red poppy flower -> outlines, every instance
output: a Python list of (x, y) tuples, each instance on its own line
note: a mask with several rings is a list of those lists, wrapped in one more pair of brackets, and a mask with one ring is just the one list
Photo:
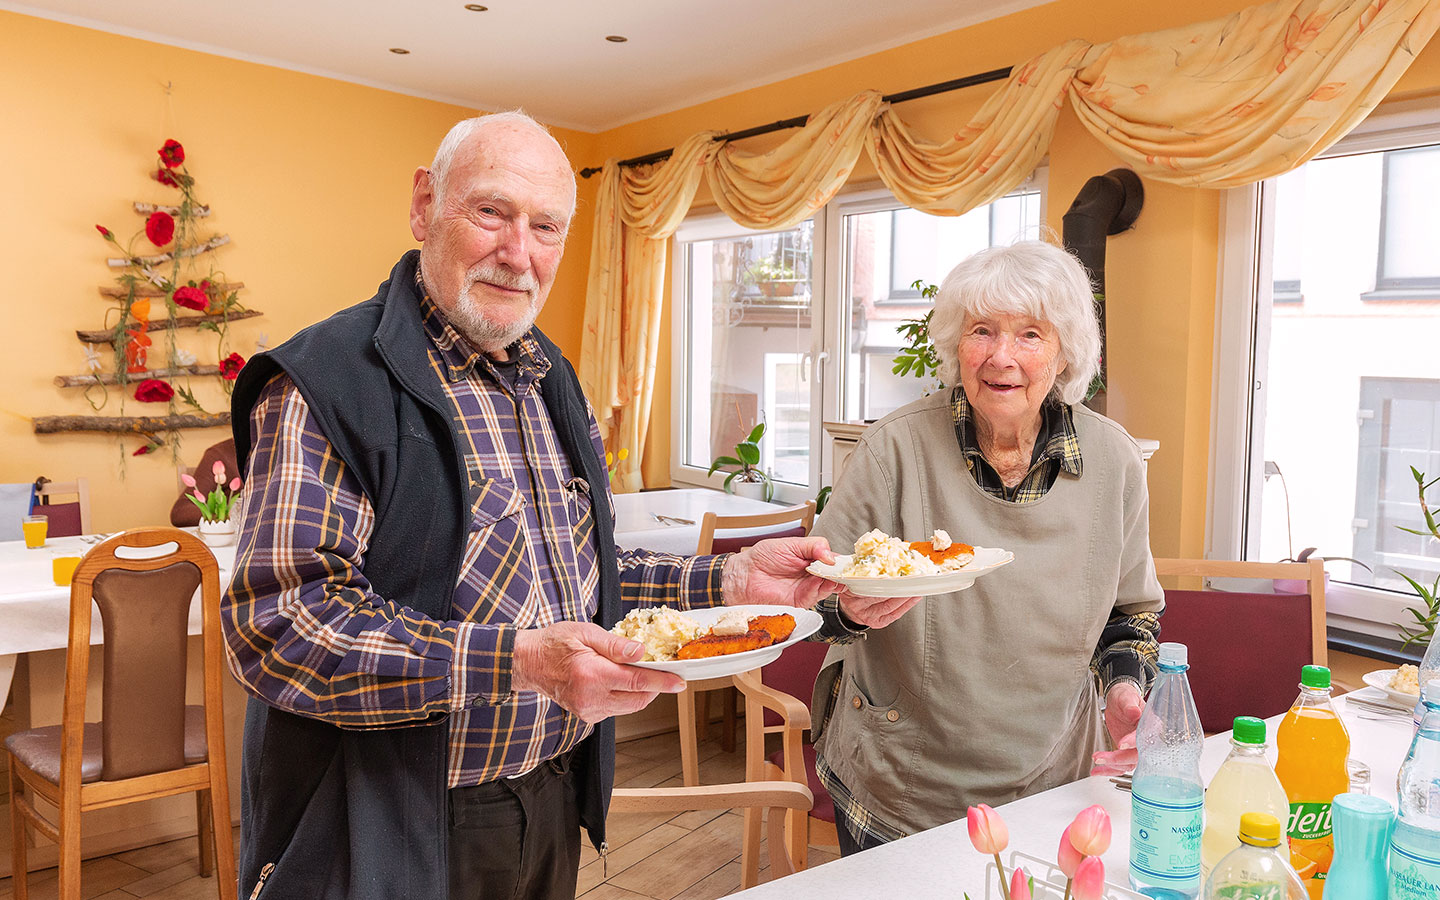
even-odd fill
[(146, 222), (145, 231), (148, 239), (157, 247), (162, 247), (167, 244), (173, 239), (175, 224), (173, 217), (168, 213), (161, 211), (156, 211), (150, 215)]
[(163, 185), (174, 187), (179, 187), (179, 182), (175, 177), (167, 168), (159, 167), (153, 174), (154, 179)]
[(107, 240), (112, 238), (112, 234), (110, 230), (101, 225), (98, 224), (94, 226), (100, 234)]
[(209, 302), (208, 298), (202, 289), (195, 287), (185, 286), (176, 289), (173, 295), (173, 301), (178, 306), (199, 311), (205, 309)]
[(226, 380), (235, 380), (238, 376), (245, 363), (245, 359), (237, 353), (232, 352), (229, 356), (219, 362), (220, 375)]
[(136, 450), (132, 452), (132, 456), (138, 456), (150, 453), (155, 446), (151, 444), (140, 445)]
[(161, 160), (167, 168), (174, 168), (184, 162), (185, 156), (183, 146), (178, 142), (172, 139), (167, 139), (158, 152)]
[(135, 393), (135, 400), (142, 402), (166, 402), (173, 398), (175, 391), (168, 383), (158, 379), (146, 379), (137, 386)]

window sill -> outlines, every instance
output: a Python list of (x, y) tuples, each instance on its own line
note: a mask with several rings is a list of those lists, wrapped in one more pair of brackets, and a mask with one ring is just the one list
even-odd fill
[(1407, 664), (1418, 665), (1424, 650), (1413, 643), (1410, 648), (1402, 649), (1400, 641), (1382, 638), (1372, 635), (1331, 627), (1328, 631), (1328, 645), (1329, 649), (1353, 654), (1395, 664)]
[(1435, 301), (1440, 300), (1440, 287), (1415, 287), (1411, 288), (1390, 288), (1364, 292), (1360, 294), (1360, 300), (1364, 302), (1424, 301)]

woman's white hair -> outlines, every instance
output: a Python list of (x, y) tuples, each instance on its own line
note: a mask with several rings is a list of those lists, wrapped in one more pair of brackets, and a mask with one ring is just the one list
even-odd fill
[(464, 119), (454, 125), (442, 140), (429, 167), (434, 204), (440, 206), (446, 187), (448, 175), (456, 154), (465, 141), (483, 129), (507, 123), (533, 129), (550, 138), (563, 153), (563, 148), (554, 138), (548, 128), (520, 109), (515, 109)]
[(940, 364), (938, 375), (946, 386), (959, 385), (958, 345), (966, 318), (1003, 315), (1022, 315), (1046, 322), (1055, 327), (1065, 367), (1051, 388), (1051, 396), (1068, 405), (1082, 402), (1100, 364), (1101, 338), (1091, 283), (1081, 263), (1067, 251), (1042, 241), (1026, 241), (1003, 247), (995, 247), (975, 253), (956, 266), (940, 285), (929, 330)]

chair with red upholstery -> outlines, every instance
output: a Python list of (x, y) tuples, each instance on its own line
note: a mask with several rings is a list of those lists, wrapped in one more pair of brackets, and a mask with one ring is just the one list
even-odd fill
[(1273, 563), (1156, 558), (1156, 573), (1171, 582), (1170, 576), (1237, 579), (1291, 580), (1305, 586), (1306, 593), (1165, 588), (1166, 609), (1161, 621), (1162, 640), (1184, 643), (1189, 647), (1189, 679), (1204, 729), (1211, 733), (1229, 730), (1236, 716), (1249, 715), (1263, 718), (1285, 712), (1294, 700), (1302, 665), (1327, 665), (1327, 654), (1323, 562), (1315, 558), (1306, 563)]
[[(808, 535), (815, 516), (814, 502), (808, 501), (801, 505), (755, 515), (721, 517), (710, 511), (704, 514), (697, 546), (697, 555), (737, 552), (764, 539)], [(683, 781), (686, 786), (699, 785), (696, 698), (703, 695), (699, 717), (704, 724), (709, 722), (708, 691), (725, 690), (722, 729), (722, 749), (730, 753), (734, 748), (736, 710), (731, 676), (687, 683), (686, 689), (677, 696)], [(729, 533), (717, 537), (721, 531)]]
[[(71, 481), (59, 482), (42, 479), (36, 483), (36, 503), (32, 513), (47, 516), (47, 537), (77, 536), (91, 533), (90, 498), (87, 478), (80, 477)], [(58, 503), (53, 501), (58, 497), (69, 497), (74, 499)]]

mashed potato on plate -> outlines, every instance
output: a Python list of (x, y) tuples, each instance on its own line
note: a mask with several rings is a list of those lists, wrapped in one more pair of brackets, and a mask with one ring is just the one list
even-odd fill
[(1418, 667), (1406, 664), (1398, 667), (1391, 681), (1391, 690), (1419, 697)]
[[(972, 553), (964, 553), (937, 563), (924, 553), (912, 548), (910, 544), (900, 538), (889, 536), (877, 528), (861, 536), (854, 544), (854, 555), (840, 574), (844, 576), (865, 577), (897, 577), (931, 575), (960, 570), (974, 558)], [(949, 548), (953, 542), (944, 531), (937, 529), (931, 543), (938, 549)]]
[(679, 647), (698, 636), (703, 629), (693, 618), (671, 608), (663, 606), (632, 610), (612, 628), (612, 633), (641, 642), (645, 649), (643, 661), (667, 661), (674, 660)]

